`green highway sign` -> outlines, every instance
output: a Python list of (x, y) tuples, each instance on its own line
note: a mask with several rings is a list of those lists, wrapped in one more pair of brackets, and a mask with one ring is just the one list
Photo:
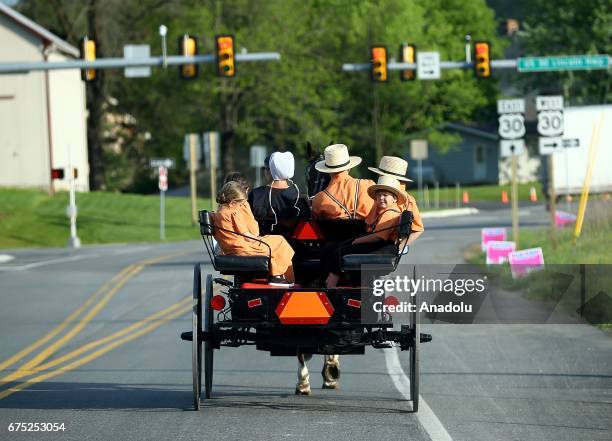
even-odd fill
[(608, 55), (575, 55), (573, 56), (532, 57), (518, 58), (517, 63), (517, 68), (519, 72), (533, 72), (556, 71), (579, 70), (606, 69), (610, 67), (610, 59)]

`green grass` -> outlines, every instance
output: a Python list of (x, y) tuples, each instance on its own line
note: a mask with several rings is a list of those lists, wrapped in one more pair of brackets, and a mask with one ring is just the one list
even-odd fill
[[(612, 263), (612, 251), (609, 246), (612, 242), (612, 205), (608, 202), (597, 202), (589, 205), (582, 232), (574, 246), (573, 237), (574, 226), (557, 230), (554, 242), (549, 228), (522, 229), (520, 233), (520, 249), (542, 247), (547, 271), (534, 273), (524, 278), (512, 280), (508, 265), (490, 267), (489, 271), (500, 280), (505, 288), (521, 292), (525, 297), (539, 301), (560, 302), (560, 306), (571, 314), (575, 314), (580, 296), (580, 286), (577, 281), (580, 276), (579, 264), (596, 264), (586, 266), (586, 301), (594, 299), (585, 315), (590, 322), (605, 330), (612, 331), (612, 323), (608, 323), (612, 315), (612, 304), (602, 296), (596, 297), (601, 293), (610, 293), (610, 283), (611, 277), (608, 265)], [(466, 250), (466, 261), (476, 264), (485, 264), (485, 258), (478, 245)], [(571, 275), (574, 281), (569, 287), (563, 287), (563, 278), (560, 274)], [(557, 297), (561, 293), (565, 293), (561, 300)]]
[[(93, 244), (159, 241), (159, 196), (152, 196), (98, 192), (77, 193), (78, 216), (77, 221), (78, 235), (83, 244)], [(65, 246), (69, 237), (69, 220), (66, 216), (66, 207), (68, 203), (68, 193), (60, 192), (51, 197), (43, 191), (27, 189), (0, 189), (0, 248)], [(166, 197), (166, 241), (199, 239), (198, 228), (191, 225), (191, 207), (189, 198)], [(198, 209), (210, 209), (209, 199), (198, 199)]]

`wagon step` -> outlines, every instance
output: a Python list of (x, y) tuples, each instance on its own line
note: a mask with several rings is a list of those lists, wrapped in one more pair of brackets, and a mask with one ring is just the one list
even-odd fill
[(234, 284), (230, 281), (226, 279), (222, 278), (215, 278), (213, 281), (218, 284), (220, 284), (227, 287), (232, 287), (233, 285)]

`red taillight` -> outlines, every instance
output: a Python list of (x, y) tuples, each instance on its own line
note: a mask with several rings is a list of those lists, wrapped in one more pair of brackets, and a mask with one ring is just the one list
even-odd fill
[(323, 240), (324, 238), (316, 223), (308, 221), (301, 221), (296, 228), (292, 237), (297, 240)]
[(219, 295), (214, 295), (216, 296), (213, 296), (210, 302), (210, 304), (211, 308), (217, 311), (219, 311), (225, 308), (226, 302), (225, 298), (223, 296)]

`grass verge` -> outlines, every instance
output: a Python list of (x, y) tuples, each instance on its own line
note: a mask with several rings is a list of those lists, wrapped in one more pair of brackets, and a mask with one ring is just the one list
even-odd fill
[[(160, 241), (159, 223), (160, 213), (160, 205), (159, 196), (97, 192), (77, 194), (78, 217), (77, 221), (78, 235), (83, 244), (94, 244)], [(0, 189), (0, 248), (65, 246), (70, 234), (66, 208), (68, 204), (68, 192), (58, 192), (53, 197), (42, 191), (29, 189)], [(166, 197), (166, 241), (198, 239), (199, 235), (198, 228), (191, 223), (191, 206), (189, 198)], [(198, 199), (198, 209), (210, 209), (210, 199)]]

